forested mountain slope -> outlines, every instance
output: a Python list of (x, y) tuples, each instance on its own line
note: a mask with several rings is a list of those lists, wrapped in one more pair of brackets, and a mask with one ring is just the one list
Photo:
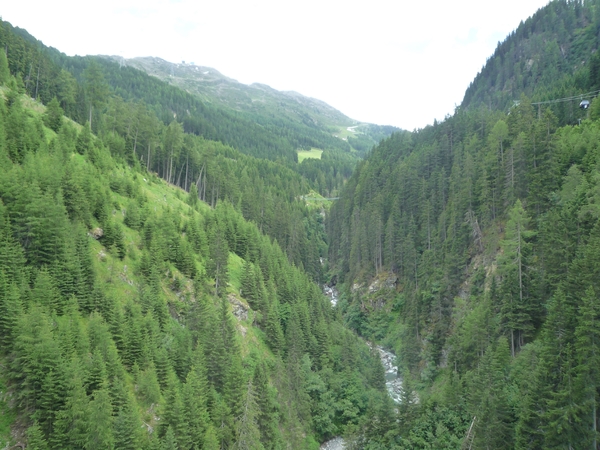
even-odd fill
[(122, 65), (131, 66), (197, 95), (205, 102), (222, 104), (239, 111), (258, 112), (262, 115), (267, 113), (269, 109), (288, 119), (293, 117), (297, 121), (301, 122), (305, 121), (307, 125), (337, 125), (346, 127), (356, 124), (353, 120), (321, 101), (305, 97), (294, 92), (280, 92), (265, 85), (256, 83), (251, 85), (245, 85), (222, 74), (213, 68), (201, 66), (183, 62), (179, 64), (169, 62), (160, 58), (150, 57), (140, 57), (128, 59), (113, 56), (109, 57)]
[[(156, 122), (168, 126), (174, 121), (181, 125), (186, 133), (201, 136), (206, 140), (218, 142), (250, 156), (272, 160), (298, 173), (309, 181), (310, 186), (326, 197), (335, 197), (361, 155), (370, 149), (374, 143), (389, 135), (395, 128), (362, 123), (349, 130), (340, 113), (316, 101), (302, 97), (290, 96), (265, 88), (269, 93), (268, 108), (256, 110), (237, 110), (213, 96), (210, 103), (198, 96), (200, 90), (196, 81), (184, 77), (178, 78), (183, 84), (193, 82), (195, 87), (191, 93), (158, 79), (132, 67), (124, 66), (110, 59), (97, 57), (68, 57), (55, 49), (48, 48), (24, 30), (0, 20), (0, 45), (6, 49), (10, 69), (29, 96), (48, 104), (55, 96), (66, 115), (81, 124), (90, 121), (92, 131), (102, 134), (109, 126), (114, 132), (116, 120), (105, 124), (103, 117), (127, 115), (126, 138), (125, 146), (129, 158), (137, 157), (148, 167), (158, 172), (153, 154), (164, 134)], [(301, 164), (297, 163), (297, 150), (318, 148), (324, 151), (320, 159), (307, 160)], [(235, 82), (231, 89), (249, 89), (251, 93), (257, 91)], [(180, 180), (179, 171), (175, 171), (175, 181)], [(315, 103), (321, 113), (313, 112)], [(282, 99), (286, 99), (285, 107), (280, 106)], [(188, 152), (180, 152), (178, 156), (186, 156)], [(336, 118), (333, 123), (328, 122), (330, 117)], [(95, 121), (93, 111), (99, 114)], [(181, 186), (189, 188), (190, 182)]]
[[(511, 91), (520, 101), (507, 111), (461, 106), (451, 118), (416, 132), (396, 134), (379, 144), (359, 166), (331, 210), (328, 225), (330, 263), (337, 276), (333, 280), (343, 293), (338, 305), (347, 323), (362, 335), (395, 349), (402, 367), (407, 397), (392, 420), (379, 433), (370, 433), (371, 423), (365, 423), (354, 439), (363, 448), (487, 448), (502, 449), (595, 448), (598, 441), (597, 407), (600, 395), (599, 327), (600, 314), (599, 207), (600, 100), (596, 99), (589, 110), (572, 109), (579, 125), (563, 125), (573, 120), (555, 115), (552, 105), (533, 105), (524, 88)], [(555, 23), (557, 10), (565, 17), (586, 17), (599, 3), (554, 1), (526, 23)], [(591, 63), (564, 69), (565, 90), (592, 90), (596, 67)], [(512, 35), (498, 48), (519, 48), (526, 44)], [(542, 92), (546, 78), (542, 70), (534, 92)], [(488, 80), (502, 79), (502, 72), (487, 70)], [(567, 41), (574, 42), (582, 33), (573, 27)], [(515, 52), (514, 66), (524, 63)], [(418, 404), (408, 393), (418, 391)], [(599, 46), (595, 33), (590, 48)]]
[[(307, 141), (300, 147), (305, 148), (315, 147), (323, 149), (347, 152), (351, 150), (358, 156), (362, 156), (382, 139), (399, 130), (391, 126), (382, 126), (356, 122), (320, 100), (307, 97), (295, 92), (280, 92), (266, 85), (257, 83), (245, 85), (223, 75), (214, 69), (187, 63), (176, 64), (165, 61), (159, 58), (143, 57), (128, 59), (112, 56), (120, 64), (137, 68), (166, 82), (177, 86), (188, 92), (195, 94), (205, 102), (223, 106), (245, 113), (264, 126), (275, 125), (275, 130), (285, 130), (294, 134), (312, 136), (312, 141)], [(339, 140), (347, 141), (349, 147)]]
[[(10, 27), (5, 21), (0, 25), (0, 41), (8, 50), (8, 61), (11, 72), (16, 74), (16, 81), (22, 90), (52, 106), (54, 111), (61, 108), (82, 125), (91, 122), (88, 134), (94, 130), (110, 148), (113, 156), (124, 163), (144, 167), (185, 190), (197, 189), (201, 199), (213, 206), (220, 200), (228, 200), (249, 220), (254, 221), (262, 231), (278, 241), (292, 262), (303, 267), (317, 281), (320, 277), (321, 266), (319, 260), (326, 250), (321, 216), (313, 209), (308, 208), (300, 198), (317, 189), (327, 195), (334, 194), (351, 172), (354, 162), (344, 158), (327, 157), (315, 164), (278, 163), (244, 154), (220, 142), (185, 132), (185, 122), (174, 120), (172, 108), (185, 108), (188, 101), (200, 104), (198, 100), (177, 88), (168, 85), (139, 71), (129, 68), (131, 73), (151, 83), (133, 83), (132, 90), (137, 87), (145, 92), (154, 92), (154, 101), (166, 92), (168, 101), (154, 105), (145, 103), (127, 90), (112, 88), (106, 78), (116, 76), (115, 72), (105, 71), (99, 64), (87, 59), (61, 57), (71, 64), (83, 64), (84, 71), (79, 74), (80, 82), (67, 70), (58, 66), (48, 55), (61, 55), (57, 52), (35, 45), (19, 35), (27, 32)], [(157, 112), (172, 117), (166, 124), (157, 116)], [(127, 101), (116, 93), (120, 92), (134, 99)], [(29, 67), (29, 74), (23, 78), (21, 70)], [(229, 123), (223, 118), (222, 126), (229, 127)], [(116, 65), (116, 74), (123, 74)], [(54, 95), (58, 102), (52, 102)]]
[[(533, 102), (553, 100), (586, 93), (600, 89), (600, 58), (597, 54), (600, 17), (597, 11), (598, 1), (552, 1), (525, 21), (500, 44), (466, 91), (461, 107), (471, 109), (483, 106), (489, 109), (507, 111), (523, 93), (530, 97)], [(569, 102), (550, 105), (561, 123), (576, 123), (578, 118), (576, 114), (577, 106), (581, 98)], [(589, 66), (594, 68), (590, 73)]]
[[(176, 117), (181, 122), (185, 121), (187, 131), (201, 135), (210, 140), (217, 140), (234, 146), (243, 151), (259, 156), (273, 159), (280, 158), (291, 161), (295, 161), (295, 148), (291, 143), (285, 142), (279, 137), (267, 134), (255, 124), (234, 116), (231, 112), (205, 104), (197, 98), (173, 86), (168, 85), (138, 70), (126, 67), (120, 70), (119, 65), (105, 59), (85, 57), (68, 57), (54, 49), (49, 49), (24, 30), (14, 27), (3, 21), (0, 42), (6, 47), (11, 72), (23, 78), (26, 90), (32, 96), (48, 103), (55, 95), (59, 100), (67, 115), (77, 121), (83, 123), (88, 115), (88, 103), (111, 91), (115, 93), (125, 100), (142, 101), (151, 108), (159, 119), (167, 125)], [(107, 92), (99, 91), (92, 93), (86, 88), (86, 69), (93, 61), (104, 66), (99, 69), (110, 84), (106, 86)], [(33, 70), (34, 65), (38, 71)]]
[[(122, 154), (121, 120), (106, 122), (116, 132), (98, 135), (64, 117), (55, 98), (45, 107), (27, 96), (21, 79), (10, 74), (4, 52), (0, 52), (0, 387), (0, 444), (35, 449), (121, 449), (318, 448), (317, 442), (356, 425), (372, 409), (390, 408), (378, 356), (340, 323), (320, 289), (305, 272), (294, 266), (276, 241), (264, 234), (266, 223), (247, 221), (230, 201), (247, 204), (231, 193), (211, 196), (208, 181), (186, 192), (141, 167), (137, 155)], [(177, 136), (204, 152), (219, 151), (225, 161), (213, 160), (213, 168), (236, 174), (235, 159), (248, 158), (230, 149), (186, 135), (174, 125), (162, 130), (171, 138)], [(248, 159), (245, 176), (268, 180), (270, 173), (252, 175), (270, 165), (254, 167)]]
[[(211, 89), (213, 82), (202, 83), (202, 74), (187, 66), (177, 65), (153, 58), (133, 60), (129, 66), (106, 57), (69, 57), (54, 49), (48, 48), (24, 30), (13, 27), (5, 21), (0, 24), (0, 44), (7, 49), (11, 71), (23, 78), (27, 92), (46, 102), (56, 95), (68, 116), (80, 122), (86, 119), (89, 93), (85, 88), (87, 69), (92, 62), (98, 63), (108, 84), (109, 90), (127, 101), (142, 101), (167, 125), (175, 118), (183, 125), (186, 132), (200, 135), (207, 139), (219, 141), (249, 155), (290, 163), (297, 161), (297, 150), (317, 148), (336, 154), (342, 154), (353, 163), (383, 137), (387, 136), (396, 129), (368, 124), (358, 124), (324, 103), (292, 93), (280, 93), (265, 86), (246, 86), (222, 76), (217, 77), (218, 90)], [(150, 76), (134, 67), (141, 68), (158, 77)], [(356, 130), (348, 131), (347, 126), (360, 125)], [(263, 107), (256, 107), (257, 94)], [(245, 104), (254, 107), (239, 107)], [(227, 95), (216, 95), (223, 92)]]

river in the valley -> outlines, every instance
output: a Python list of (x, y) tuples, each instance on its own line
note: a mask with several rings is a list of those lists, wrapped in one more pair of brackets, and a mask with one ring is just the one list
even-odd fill
[[(385, 370), (386, 387), (390, 396), (396, 403), (400, 403), (402, 396), (402, 380), (398, 375), (398, 370), (395, 362), (396, 356), (391, 352), (382, 348), (381, 346), (375, 346), (379, 353), (382, 364)], [(342, 450), (346, 447), (342, 437), (337, 437), (322, 444), (320, 450)], [(336, 288), (324, 285), (324, 293), (330, 300), (333, 306), (337, 305), (339, 294)]]
[(338, 299), (339, 294), (335, 286), (331, 287), (327, 285), (326, 284), (323, 288), (323, 290), (324, 294), (328, 297), (331, 303), (334, 307), (337, 305)]

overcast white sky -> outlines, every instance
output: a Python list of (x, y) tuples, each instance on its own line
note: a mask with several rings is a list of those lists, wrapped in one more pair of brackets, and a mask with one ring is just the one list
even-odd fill
[(325, 101), (352, 118), (368, 122), (393, 125), (406, 129), (421, 128), (452, 113), (463, 97), (466, 89), (501, 40), (549, 0), (506, 0), (493, 4), (480, 0), (432, 0), (428, 1), (384, 0), (212, 0), (114, 0), (92, 1), (70, 0), (6, 1), (0, 8), (0, 17), (16, 26), (24, 28), (41, 41), (69, 55), (110, 54), (128, 57), (157, 56), (172, 62), (186, 61), (216, 69), (225, 75), (244, 83), (261, 82), (279, 90), (291, 90)]

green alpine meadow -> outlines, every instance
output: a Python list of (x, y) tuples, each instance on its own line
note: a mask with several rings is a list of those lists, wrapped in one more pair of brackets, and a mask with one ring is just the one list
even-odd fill
[[(600, 78), (600, 0), (553, 0), (519, 25), (497, 47), (465, 91), (463, 100), (445, 119), (412, 131), (353, 120), (322, 101), (259, 84), (244, 85), (209, 67), (171, 63), (155, 57), (68, 56), (0, 18), (0, 448), (38, 450), (226, 450), (600, 449)], [(437, 88), (444, 89), (445, 68), (440, 68)]]

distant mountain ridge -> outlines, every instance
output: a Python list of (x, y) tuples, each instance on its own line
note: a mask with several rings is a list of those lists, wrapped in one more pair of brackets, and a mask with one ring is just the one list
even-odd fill
[(369, 124), (360, 124), (323, 102), (305, 97), (292, 91), (283, 93), (261, 84), (245, 85), (223, 75), (214, 69), (186, 64), (172, 64), (158, 58), (139, 58), (129, 62), (114, 56), (68, 56), (56, 49), (48, 47), (25, 30), (0, 20), (0, 44), (8, 50), (8, 61), (11, 72), (20, 74), (28, 94), (47, 103), (56, 95), (68, 116), (83, 123), (87, 114), (82, 106), (85, 101), (85, 70), (94, 61), (100, 64), (111, 92), (128, 101), (141, 101), (150, 107), (166, 125), (175, 119), (183, 125), (186, 132), (224, 143), (252, 156), (293, 164), (297, 161), (297, 150), (309, 150), (313, 148), (324, 150), (323, 158), (329, 158), (328, 169), (318, 169), (335, 173), (342, 165), (344, 173), (380, 141), (399, 129), (394, 127)]
[(216, 69), (191, 63), (172, 63), (157, 57), (140, 57), (125, 59), (113, 56), (112, 58), (129, 66), (142, 70), (167, 82), (178, 86), (208, 102), (214, 102), (216, 98), (223, 104), (240, 111), (259, 111), (269, 104), (287, 107), (287, 113), (294, 113), (301, 119), (300, 111), (293, 107), (299, 105), (305, 106), (314, 111), (313, 119), (329, 118), (332, 124), (350, 126), (357, 125), (359, 122), (350, 118), (321, 100), (308, 97), (294, 91), (279, 91), (263, 83), (244, 84), (222, 74)]
[[(401, 129), (391, 126), (384, 126), (356, 121), (323, 101), (303, 95), (294, 91), (279, 91), (265, 84), (260, 83), (244, 84), (224, 75), (214, 68), (188, 63), (172, 63), (157, 57), (138, 57), (127, 59), (117, 56), (100, 56), (117, 62), (122, 65), (140, 70), (169, 84), (177, 87), (199, 98), (204, 102), (215, 106), (229, 108), (245, 115), (249, 115), (261, 125), (274, 125), (286, 127), (293, 123), (308, 130), (311, 134), (324, 133), (349, 143), (353, 150), (359, 154), (364, 154), (382, 139)], [(336, 144), (323, 137), (319, 139), (325, 149), (335, 147), (344, 150), (343, 143)], [(356, 127), (350, 132), (347, 127)], [(349, 147), (344, 151), (352, 151)]]

